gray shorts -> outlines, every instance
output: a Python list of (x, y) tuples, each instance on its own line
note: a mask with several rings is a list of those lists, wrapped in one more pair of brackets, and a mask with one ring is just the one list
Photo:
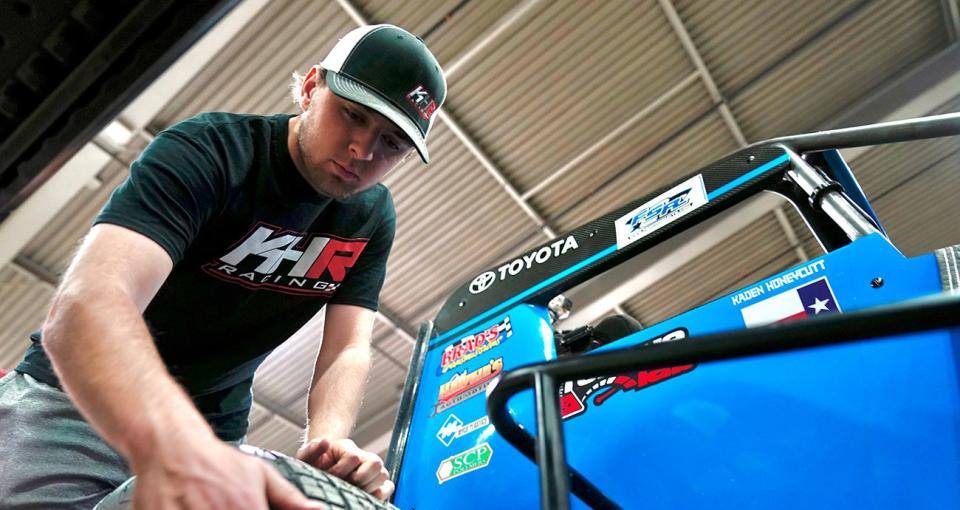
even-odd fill
[(81, 416), (65, 393), (20, 372), (14, 371), (0, 379), (0, 507), (7, 510), (22, 509), (91, 509), (104, 497), (130, 477), (130, 472), (122, 456), (103, 441)]

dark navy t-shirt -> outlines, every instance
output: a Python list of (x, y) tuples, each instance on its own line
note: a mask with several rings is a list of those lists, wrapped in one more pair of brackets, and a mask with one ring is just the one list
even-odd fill
[[(390, 193), (382, 184), (343, 201), (318, 195), (302, 177), (290, 157), (287, 142), (289, 115), (261, 116), (206, 112), (162, 131), (131, 167), (130, 176), (116, 189), (94, 222), (120, 225), (145, 235), (163, 247), (174, 261), (174, 268), (143, 315), (169, 371), (183, 385), (222, 440), (237, 440), (246, 433), (254, 370), (273, 349), (294, 333), (327, 303), (352, 304), (376, 310), (395, 229), (395, 211)], [(38, 332), (18, 369), (54, 386), (60, 385), (42, 348)]]

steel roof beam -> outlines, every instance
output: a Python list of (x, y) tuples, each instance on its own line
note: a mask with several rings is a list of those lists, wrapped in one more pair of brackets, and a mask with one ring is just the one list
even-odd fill
[[(661, 7), (675, 33), (700, 75), (701, 79), (727, 127), (740, 148), (746, 147), (748, 143), (726, 100), (722, 95), (711, 73), (704, 62), (697, 48), (671, 0), (658, 0)], [(786, 238), (791, 242), (800, 261), (805, 261), (809, 258), (803, 246), (796, 241), (798, 235), (787, 220), (781, 205), (773, 209), (778, 222)]]
[(957, 41), (958, 37), (960, 37), (960, 8), (957, 0), (941, 0), (941, 5), (944, 15), (947, 32), (950, 41)]

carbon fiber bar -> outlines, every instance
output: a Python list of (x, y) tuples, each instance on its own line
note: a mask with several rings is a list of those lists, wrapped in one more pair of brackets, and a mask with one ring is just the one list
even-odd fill
[[(820, 317), (752, 329), (731, 331), (687, 339), (683, 341), (646, 345), (519, 367), (504, 374), (490, 393), (487, 402), (487, 412), (498, 433), (533, 462), (537, 462), (534, 438), (514, 421), (507, 412), (507, 403), (512, 396), (533, 386), (536, 380), (546, 375), (556, 381), (562, 381), (615, 374), (628, 370), (646, 370), (664, 367), (715, 361), (846, 343), (931, 330), (960, 327), (960, 294), (944, 294), (895, 305), (879, 307), (868, 310)], [(543, 456), (539, 466), (542, 476), (546, 473), (571, 472), (572, 492), (593, 508), (610, 508), (614, 503), (585, 479), (587, 485), (597, 493), (583, 492), (572, 467), (551, 465), (558, 457)], [(544, 430), (544, 425), (538, 412), (538, 430)], [(549, 398), (549, 394), (541, 394), (537, 398)], [(544, 405), (537, 402), (538, 410)]]
[(948, 136), (960, 135), (960, 112), (940, 115), (855, 127), (782, 137), (755, 143), (749, 147), (755, 147), (773, 144), (781, 144), (789, 146), (798, 152), (818, 151), (885, 144)]

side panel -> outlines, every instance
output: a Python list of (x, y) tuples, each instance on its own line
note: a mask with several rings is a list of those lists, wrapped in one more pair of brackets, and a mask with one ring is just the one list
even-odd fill
[[(691, 366), (569, 383), (563, 390), (568, 461), (625, 508), (669, 506), (676, 508), (832, 508), (857, 505), (867, 508), (960, 508), (960, 394), (958, 390), (958, 338), (955, 332), (942, 331), (794, 353)], [(877, 234), (607, 346), (604, 350), (671, 336), (671, 332), (687, 330), (691, 336), (744, 327), (753, 320), (789, 320), (801, 313), (836, 313), (896, 302), (940, 291), (936, 263), (931, 255), (905, 259)], [(882, 277), (883, 285), (875, 288), (870, 282)]]
[[(394, 502), (400, 509), (459, 508), (539, 508), (536, 467), (496, 434), (486, 415), (486, 387), (499, 373), (521, 365), (555, 358), (552, 332), (545, 309), (528, 305), (519, 305), (466, 332), (444, 348), (432, 348), (426, 356)], [(522, 396), (526, 402), (521, 413), (528, 414), (532, 409), (532, 397)]]
[[(560, 394), (569, 462), (609, 496), (627, 508), (667, 506), (675, 508), (799, 508), (861, 505), (870, 508), (960, 508), (960, 396), (958, 392), (958, 339), (949, 332), (934, 333), (695, 366), (678, 367), (565, 383)], [(433, 348), (428, 355), (395, 503), (401, 508), (536, 508), (539, 485), (533, 464), (502, 441), (489, 426), (455, 437), (466, 425), (485, 416), (483, 396), (472, 397), (449, 408), (438, 407), (441, 387), (459, 370), (468, 378), (493, 360), (503, 357), (504, 369), (553, 357), (552, 334), (543, 308), (521, 305), (471, 331), (471, 335), (492, 329), (509, 315), (513, 335), (451, 371), (442, 372), (443, 348)], [(685, 341), (689, 337), (815, 315), (863, 309), (940, 292), (940, 279), (933, 255), (906, 259), (880, 235), (872, 235), (606, 346), (602, 351), (648, 342)], [(535, 427), (531, 391), (511, 400), (510, 413), (529, 430)]]

